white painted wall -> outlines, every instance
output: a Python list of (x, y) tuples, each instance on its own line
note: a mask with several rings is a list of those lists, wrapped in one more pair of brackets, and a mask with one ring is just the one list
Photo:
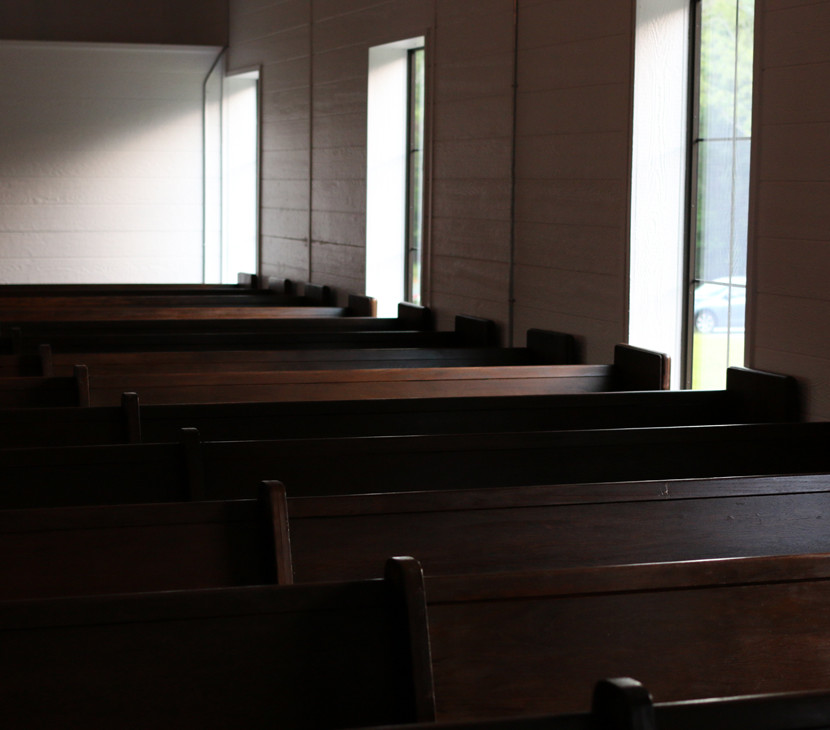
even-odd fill
[(196, 282), (202, 281), (202, 152), (203, 82), (220, 49), (211, 47), (192, 47), (57, 43), (1, 42), (0, 51), (0, 283), (73, 282)]

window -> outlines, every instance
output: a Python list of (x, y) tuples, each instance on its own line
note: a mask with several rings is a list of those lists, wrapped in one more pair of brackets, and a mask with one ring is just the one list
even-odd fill
[(239, 272), (256, 273), (258, 262), (259, 185), (259, 69), (227, 74), (222, 56), (206, 80), (204, 87), (204, 163), (203, 282), (235, 283)]
[(366, 293), (378, 300), (378, 316), (396, 316), (398, 303), (404, 300), (421, 303), (421, 262), (423, 254), (424, 104), (424, 37), (418, 37), (371, 48), (369, 54), (367, 133), (366, 272)]
[(424, 125), (425, 93), (424, 47), (409, 50), (408, 61), (409, 68), (408, 113), (407, 208), (406, 245), (407, 254), (405, 280), (405, 300), (415, 304), (421, 304), (421, 273), (423, 253), (423, 191), (424, 169)]
[(629, 315), (629, 343), (668, 353), (672, 361), (672, 387), (721, 388), (725, 383), (726, 367), (743, 362), (751, 108), (754, 7), (752, 0), (638, 0), (636, 21), (631, 198)]
[(696, 55), (694, 128), (691, 157), (692, 169), (692, 208), (690, 218), (690, 328), (687, 384), (694, 388), (724, 388), (726, 367), (743, 364), (745, 315), (749, 172), (751, 135), (754, 0), (696, 0)]

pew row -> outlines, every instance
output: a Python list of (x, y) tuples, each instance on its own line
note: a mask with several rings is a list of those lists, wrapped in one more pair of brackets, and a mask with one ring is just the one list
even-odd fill
[(371, 318), (377, 315), (377, 301), (365, 295), (349, 294), (346, 307), (334, 306), (329, 292), (324, 288), (310, 288), (310, 292), (319, 292), (318, 296), (311, 298), (282, 294), (274, 289), (261, 289), (230, 293), (132, 293), (126, 292), (112, 293), (99, 291), (94, 294), (32, 294), (20, 296), (7, 292), (0, 296), (0, 322), (6, 327), (27, 323), (26, 330), (51, 323), (62, 322), (69, 328), (83, 322), (92, 323), (86, 326), (106, 331), (114, 322), (129, 321), (145, 323), (132, 325), (139, 329), (156, 320), (222, 320), (322, 318), (354, 317)]
[(0, 448), (35, 446), (83, 445), (178, 441), (182, 427), (196, 427), (205, 440), (242, 440), (480, 432), (582, 429), (798, 421), (801, 414), (797, 381), (788, 376), (735, 367), (727, 369), (726, 389), (707, 391), (644, 391), (573, 394), (341, 401), (155, 405), (141, 405), (135, 393), (122, 394), (121, 406), (101, 406), (80, 410), (56, 409), (0, 409)]
[(308, 586), (269, 586), (0, 602), (0, 636), (3, 644), (1, 702), (5, 726), (19, 728), (116, 727), (123, 728), (255, 728), (324, 729), (433, 720), (434, 712), (422, 578), (415, 560), (391, 559), (383, 580)]
[(0, 507), (9, 508), (66, 506), (92, 504), (254, 498), (262, 480), (282, 480), (291, 496), (315, 496), (361, 493), (434, 490), (733, 476), (822, 473), (830, 471), (830, 422), (805, 422), (785, 424), (761, 424), (425, 436), (358, 437), (245, 441), (201, 441), (196, 429), (184, 429), (182, 443), (0, 449)]
[[(239, 272), (236, 284), (178, 283), (50, 283), (28, 284), (0, 284), (0, 297), (40, 296), (74, 296), (133, 294), (169, 294), (173, 293), (202, 294), (209, 295), (247, 293), (255, 291), (271, 283), (254, 274)], [(291, 280), (273, 280), (278, 293), (285, 291), (285, 282), (289, 287), (288, 293), (294, 293), (290, 288), (292, 284)]]
[(660, 390), (668, 387), (668, 361), (666, 355), (626, 345), (616, 345), (614, 363), (598, 365), (518, 365), (467, 367), (300, 370), (279, 370), (232, 372), (134, 372), (116, 375), (90, 375), (91, 405), (117, 405), (125, 391), (134, 391), (143, 403), (153, 404), (384, 399), (461, 396), (532, 395), (577, 392), (596, 392), (620, 390)]
[(718, 697), (687, 701), (654, 703), (647, 688), (632, 678), (623, 677), (599, 681), (595, 686), (590, 712), (473, 721), (420, 723), (397, 726), (376, 727), (371, 730), (444, 730), (698, 730), (704, 728), (708, 730), (816, 730), (830, 726), (830, 692), (826, 691), (755, 694), (735, 697)]
[(90, 403), (90, 382), (87, 368), (82, 365), (75, 365), (71, 376), (48, 377), (44, 376), (16, 376), (0, 377), (0, 407), (9, 408), (88, 407)]
[(385, 554), (417, 555), (426, 576), (562, 568), (641, 562), (695, 560), (741, 556), (760, 556), (830, 551), (830, 536), (824, 522), (830, 506), (830, 474), (817, 474), (580, 484), (313, 497), (288, 497), (281, 482), (267, 483), (281, 506), (275, 511), (288, 517), (280, 525), (277, 539), (282, 553), (291, 558), (293, 581), (298, 582), (375, 578)]
[(158, 350), (283, 349), (311, 348), (489, 346), (497, 344), (496, 325), (490, 320), (460, 315), (455, 318), (455, 329), (451, 331), (434, 331), (432, 314), (427, 308), (401, 303), (397, 318), (362, 317), (308, 317), (296, 319), (244, 320), (235, 319), (217, 320), (89, 322), (36, 322), (0, 327), (0, 352), (30, 352), (47, 342), (54, 352), (76, 352), (99, 351), (122, 352)]
[(438, 720), (457, 720), (587, 711), (591, 704), (584, 691), (596, 677), (636, 676), (659, 697), (672, 701), (761, 693), (826, 690), (830, 683), (830, 666), (825, 659), (830, 648), (830, 619), (825, 608), (830, 597), (830, 555), (822, 554), (608, 566), (559, 570), (426, 577), (426, 591)]
[(284, 505), (277, 489), (264, 489), (257, 500), (247, 500), (79, 507), (32, 510), (0, 510), (0, 549), (6, 558), (0, 564), (0, 601), (68, 596), (291, 583), (290, 557), (279, 549), (285, 529), (281, 523)]
[(47, 351), (53, 374), (62, 375), (77, 362), (83, 362), (94, 376), (147, 374), (236, 372), (251, 371), (409, 368), (536, 365), (549, 364), (573, 364), (576, 350), (575, 339), (571, 334), (532, 329), (527, 332), (525, 347), (454, 347), (301, 349), (173, 351), (99, 352), (53, 353), (47, 344), (42, 348)]

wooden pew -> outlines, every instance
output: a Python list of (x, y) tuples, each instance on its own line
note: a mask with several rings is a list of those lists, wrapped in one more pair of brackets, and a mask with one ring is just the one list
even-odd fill
[(6, 449), (0, 450), (0, 505), (6, 508), (185, 500), (253, 498), (263, 480), (281, 480), (292, 497), (359, 493), (432, 490), (730, 476), (820, 473), (830, 471), (830, 422), (801, 423), (705, 426), (515, 433), (233, 441), (199, 441), (197, 430), (183, 430), (184, 443)]
[(172, 373), (140, 372), (117, 375), (90, 375), (91, 401), (93, 405), (117, 405), (125, 391), (135, 391), (143, 403), (151, 404), (339, 400), (468, 396), (516, 395), (653, 389), (658, 390), (668, 386), (668, 364), (666, 355), (625, 345), (616, 345), (614, 364), (592, 365), (520, 365), (469, 367), (306, 370), (284, 370), (229, 372), (176, 372)]
[(397, 318), (381, 318), (373, 316), (314, 316), (314, 308), (302, 308), (306, 315), (298, 318), (243, 319), (236, 318), (183, 320), (26, 322), (20, 324), (4, 323), (0, 328), (0, 349), (5, 352), (29, 352), (47, 342), (55, 352), (112, 351), (116, 352), (194, 349), (256, 349), (314, 347), (406, 347), (454, 345), (495, 345), (495, 326), (491, 321), (467, 317), (457, 317), (455, 332), (432, 332), (433, 322), (431, 311), (423, 307), (401, 304)]
[[(266, 283), (258, 276), (253, 274), (239, 273), (236, 284), (172, 283), (76, 283), (0, 284), (0, 297), (8, 296), (12, 297), (27, 296), (36, 297), (45, 296), (79, 296), (123, 294), (167, 294), (172, 293), (205, 294), (209, 296), (228, 293), (232, 294), (252, 292), (260, 288)], [(273, 283), (279, 286), (279, 281)]]
[(591, 701), (585, 689), (598, 676), (636, 676), (659, 697), (671, 701), (761, 693), (825, 690), (830, 684), (830, 624), (826, 606), (830, 596), (830, 555), (824, 554), (593, 567), (567, 570), (426, 577), (426, 587), (438, 720), (454, 721), (492, 717), (588, 711)]
[(0, 408), (27, 408), (81, 406), (86, 407), (90, 405), (90, 391), (88, 371), (84, 365), (78, 365), (73, 368), (73, 376), (54, 377), (24, 376), (0, 377)]
[(5, 602), (0, 603), (0, 635), (3, 644), (0, 704), (6, 726), (33, 728), (98, 727), (141, 728), (336, 728), (430, 720), (434, 716), (422, 582), (415, 561), (393, 558), (383, 580), (310, 586), (270, 586)]
[(277, 529), (281, 539), (282, 504), (265, 488), (257, 500), (77, 507), (30, 510), (0, 510), (0, 550), (5, 557), (0, 564), (0, 600), (44, 598), (66, 596), (290, 583), (290, 557), (277, 548)]
[(800, 416), (800, 400), (796, 381), (792, 377), (742, 368), (728, 368), (725, 390), (701, 391), (650, 391), (522, 396), (506, 396), (342, 401), (156, 405), (140, 405), (136, 393), (122, 394), (121, 406), (101, 406), (75, 411), (64, 409), (0, 409), (0, 447), (113, 444), (178, 441), (182, 427), (196, 427), (205, 440), (239, 440), (511, 431), (554, 430), (797, 421)]
[[(50, 372), (44, 368), (44, 361), (40, 354), (36, 353), (27, 353), (25, 354), (0, 354), (0, 377), (37, 376), (54, 375), (54, 372)], [(62, 369), (61, 375), (68, 375), (72, 373), (75, 362), (67, 363)]]
[(120, 283), (98, 284), (8, 284), (0, 285), (0, 300), (25, 297), (31, 299), (54, 297), (88, 298), (93, 297), (127, 297), (135, 299), (163, 297), (180, 298), (193, 304), (206, 304), (212, 300), (219, 304), (245, 301), (246, 297), (252, 300), (265, 300), (273, 304), (311, 304), (319, 306), (336, 306), (336, 294), (329, 286), (286, 279), (279, 279), (248, 274), (239, 274), (237, 284), (158, 283), (154, 284)]
[(827, 727), (830, 722), (830, 692), (826, 691), (755, 694), (733, 697), (717, 697), (698, 700), (654, 703), (647, 688), (635, 680), (624, 677), (600, 681), (595, 685), (590, 712), (454, 722), (415, 723), (402, 726), (387, 726), (373, 730), (451, 730), (687, 730), (702, 728), (709, 730), (735, 730), (739, 728), (757, 730), (812, 730)]
[(533, 329), (528, 331), (525, 347), (452, 347), (299, 349), (174, 351), (98, 352), (59, 353), (51, 356), (55, 374), (64, 374), (76, 362), (83, 362), (94, 376), (176, 373), (202, 373), (289, 370), (373, 369), (413, 367), (513, 366), (518, 365), (574, 364), (575, 338), (569, 334)]
[(454, 331), (435, 331), (431, 329), (432, 317), (428, 310), (402, 305), (398, 309), (405, 315), (391, 320), (384, 318), (332, 318), (309, 319), (289, 326), (289, 320), (281, 320), (278, 331), (274, 331), (272, 321), (218, 322), (212, 329), (209, 323), (189, 323), (195, 325), (191, 330), (175, 331), (170, 322), (162, 322), (162, 327), (142, 332), (127, 321), (114, 331), (97, 332), (81, 323), (67, 331), (44, 324), (40, 333), (19, 327), (0, 331), (0, 348), (4, 352), (29, 352), (47, 340), (54, 352), (97, 351), (122, 352), (164, 350), (272, 349), (386, 347), (440, 347), (491, 346), (497, 344), (497, 334), (493, 321), (463, 316), (456, 316)]
[(287, 498), (284, 486), (277, 482), (268, 483), (282, 505), (277, 511), (288, 516), (278, 537), (283, 553), (291, 556), (295, 582), (375, 578), (383, 554), (417, 555), (426, 575), (501, 572), (675, 560), (695, 560), (739, 556), (758, 556), (830, 551), (830, 536), (824, 522), (830, 506), (830, 474), (818, 474), (564, 485)]

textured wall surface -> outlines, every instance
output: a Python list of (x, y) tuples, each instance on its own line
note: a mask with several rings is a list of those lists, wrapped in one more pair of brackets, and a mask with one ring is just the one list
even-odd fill
[(796, 375), (805, 383), (810, 418), (830, 419), (830, 288), (827, 283), (830, 266), (830, 97), (826, 91), (830, 82), (830, 1), (757, 0), (757, 34), (749, 261), (748, 365)]
[(263, 220), (264, 274), (306, 278), (360, 291), (364, 285), (367, 52), (374, 45), (425, 34), (428, 54), (427, 161), (428, 304), (436, 311), (441, 327), (451, 327), (456, 312), (496, 319), (506, 341), (515, 318), (515, 342), (523, 345), (525, 329), (536, 325), (584, 334), (586, 357), (610, 360), (613, 345), (625, 337), (625, 294), (633, 11), (629, 4), (599, 0), (520, 0), (517, 7), (510, 0), (234, 0), (230, 4), (230, 67), (263, 66)]

